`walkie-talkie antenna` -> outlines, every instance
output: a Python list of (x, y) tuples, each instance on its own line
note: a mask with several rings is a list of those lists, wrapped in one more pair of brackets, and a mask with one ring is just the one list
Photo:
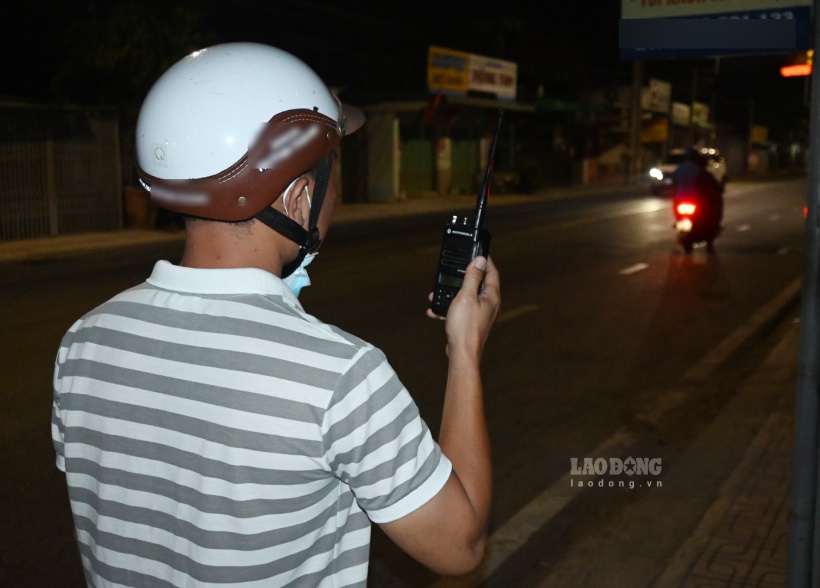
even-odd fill
[(479, 230), (482, 226), (484, 211), (488, 201), (490, 187), (491, 175), (494, 166), (495, 154), (501, 130), (504, 111), (500, 109), (493, 142), (489, 153), (488, 164), (483, 184), (479, 193), (475, 211), (475, 228)]

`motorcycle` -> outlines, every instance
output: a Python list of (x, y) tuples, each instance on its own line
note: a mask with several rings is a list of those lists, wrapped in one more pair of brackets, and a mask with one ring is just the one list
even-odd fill
[(691, 253), (696, 245), (705, 242), (708, 252), (714, 251), (713, 242), (720, 233), (720, 225), (710, 220), (713, 215), (709, 215), (703, 200), (693, 195), (685, 194), (676, 196), (673, 201), (673, 209), (676, 221), (673, 226), (678, 233), (677, 240), (687, 254)]

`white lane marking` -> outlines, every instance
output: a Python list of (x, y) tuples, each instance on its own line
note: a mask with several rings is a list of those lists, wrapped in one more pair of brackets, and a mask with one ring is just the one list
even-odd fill
[(744, 224), (737, 227), (737, 231), (740, 232), (742, 232), (747, 231), (751, 229), (751, 225)]
[[(581, 487), (570, 483), (572, 471), (567, 471), (562, 477), (520, 510), (487, 539), (487, 555), (477, 571), (461, 578), (441, 578), (432, 584), (430, 588), (467, 588), (481, 584), (538, 531), (546, 525), (582, 491)], [(744, 324), (712, 350), (697, 364), (684, 375), (681, 385), (667, 389), (658, 395), (650, 408), (636, 415), (636, 419), (644, 423), (655, 425), (667, 414), (688, 399), (687, 387), (703, 381), (729, 355), (757, 333), (765, 324), (773, 319), (791, 299), (799, 295), (802, 281), (799, 277), (788, 286)], [(587, 455), (597, 457), (607, 457), (629, 447), (635, 441), (635, 437), (626, 426), (622, 426)]]
[(619, 271), (620, 275), (628, 275), (639, 272), (648, 268), (649, 268), (649, 265), (645, 263), (640, 263), (630, 266)]
[(497, 323), (501, 323), (518, 317), (525, 314), (532, 312), (540, 308), (536, 305), (529, 304), (514, 308), (507, 311), (501, 313), (498, 317), (496, 321)]

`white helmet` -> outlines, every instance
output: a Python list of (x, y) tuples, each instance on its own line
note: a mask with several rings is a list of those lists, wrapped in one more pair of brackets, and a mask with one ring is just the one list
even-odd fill
[(255, 43), (228, 43), (200, 50), (188, 55), (165, 72), (151, 88), (141, 108), (136, 129), (136, 159), (140, 179), (156, 205), (189, 215), (224, 221), (238, 221), (252, 218), (269, 207), (293, 179), (315, 167), (336, 148), (342, 136), (358, 129), (365, 122), (361, 111), (341, 104), (312, 69), (296, 57), (277, 48)]

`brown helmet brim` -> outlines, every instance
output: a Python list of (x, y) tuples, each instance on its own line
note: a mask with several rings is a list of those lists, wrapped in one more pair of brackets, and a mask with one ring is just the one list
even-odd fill
[(153, 176), (137, 165), (139, 177), (150, 194), (152, 202), (161, 207), (192, 216), (225, 221), (240, 221), (249, 219), (274, 202), (293, 179), (311, 169), (322, 157), (336, 148), (342, 136), (353, 132), (362, 126), (365, 117), (359, 109), (344, 106), (339, 123), (315, 111), (305, 109), (291, 110), (277, 114), (264, 126), (258, 138), (243, 157), (224, 171), (208, 177), (188, 179), (164, 179)]

